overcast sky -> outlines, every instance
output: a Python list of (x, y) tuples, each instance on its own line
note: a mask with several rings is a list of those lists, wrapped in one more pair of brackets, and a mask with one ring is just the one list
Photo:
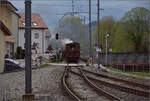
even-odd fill
[[(39, 13), (42, 17), (47, 25), (48, 25), (52, 31), (59, 22), (59, 18), (60, 20), (63, 15), (61, 14), (65, 14), (67, 12), (71, 12), (72, 10), (72, 0), (32, 0), (32, 13)], [(100, 0), (100, 8), (102, 8), (105, 10), (101, 10), (100, 13), (100, 17), (107, 16), (111, 15), (112, 16), (117, 20), (119, 20), (124, 14), (126, 12), (131, 9), (135, 7), (144, 7), (149, 9), (150, 7), (150, 0)], [(84, 12), (86, 13), (84, 13), (76, 14), (76, 16), (78, 16), (82, 18), (86, 17), (86, 23), (88, 23), (88, 13), (87, 14), (86, 12), (88, 12), (88, 2), (87, 0), (74, 0), (74, 11), (79, 12)], [(8, 0), (11, 1), (14, 6), (18, 9), (18, 12), (24, 13), (24, 1), (22, 0)], [(92, 0), (92, 21), (96, 21), (97, 17), (97, 0)]]

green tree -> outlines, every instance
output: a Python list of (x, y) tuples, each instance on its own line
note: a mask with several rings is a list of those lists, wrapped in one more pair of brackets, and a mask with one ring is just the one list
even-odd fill
[(17, 59), (22, 59), (22, 47), (17, 47)]
[(125, 31), (124, 29), (123, 31), (123, 26), (121, 22), (120, 21), (116, 23), (113, 27), (112, 31), (114, 34), (113, 40), (112, 44), (113, 52), (134, 52), (133, 44), (131, 40), (129, 40)]
[[(105, 42), (106, 36), (105, 38), (107, 32), (110, 36), (108, 39), (108, 44), (109, 46), (108, 47), (112, 48), (113, 43), (112, 45), (112, 43), (114, 38), (114, 34), (113, 30), (114, 32), (113, 28), (116, 23), (116, 22), (112, 16), (107, 16), (103, 17), (100, 21), (100, 39), (103, 49), (104, 52), (105, 50)], [(98, 28), (97, 26), (94, 32), (95, 39), (98, 40)]]
[(146, 52), (148, 51), (148, 47), (149, 43), (148, 42), (148, 38), (150, 30), (149, 31), (150, 20), (149, 22), (150, 16), (150, 11), (147, 9), (143, 7), (138, 7), (134, 8), (127, 12), (121, 20), (121, 23), (123, 27), (123, 29), (127, 35), (126, 36), (128, 40), (132, 42), (134, 47), (134, 51), (139, 52)]

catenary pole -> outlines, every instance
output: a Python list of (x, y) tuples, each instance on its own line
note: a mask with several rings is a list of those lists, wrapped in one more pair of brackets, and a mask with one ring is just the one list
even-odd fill
[(107, 32), (105, 36), (106, 44), (106, 63), (105, 63), (107, 67), (108, 59), (108, 36)]
[(72, 13), (73, 11), (72, 16), (74, 16), (74, 0), (72, 0)]
[(92, 57), (92, 38), (91, 25), (91, 0), (89, 0), (89, 41), (90, 45), (89, 50), (89, 56)]
[(31, 70), (31, 0), (25, 0), (25, 54), (26, 52), (25, 61), (25, 93), (27, 94), (31, 94), (32, 92), (32, 82), (31, 75), (32, 77), (31, 73), (32, 75)]
[[(101, 48), (100, 45), (100, 25), (99, 21), (100, 15), (100, 2), (101, 1), (97, 0), (97, 10), (98, 14), (97, 15), (97, 19), (98, 31), (98, 47)], [(100, 52), (98, 52), (98, 69), (100, 66)]]

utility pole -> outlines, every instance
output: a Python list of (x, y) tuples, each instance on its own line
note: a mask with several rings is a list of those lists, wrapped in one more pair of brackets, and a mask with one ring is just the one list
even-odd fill
[[(97, 19), (98, 31), (98, 48), (102, 48), (100, 46), (100, 25), (99, 21), (100, 15), (100, 6), (99, 8), (100, 4), (100, 2), (101, 1), (97, 0), (97, 10), (98, 14), (97, 15)], [(98, 52), (98, 68), (100, 68), (100, 52)]]
[(86, 19), (84, 15), (84, 25), (85, 23), (85, 19)]
[(90, 43), (89, 52), (89, 57), (92, 57), (92, 39), (91, 26), (91, 0), (89, 0), (89, 39)]
[(26, 55), (25, 59), (26, 59), (25, 61), (26, 65), (25, 63), (26, 68), (25, 66), (26, 78), (26, 85), (25, 92), (27, 93), (31, 93), (32, 92), (31, 87), (32, 89), (31, 82), (31, 0), (26, 0), (25, 3), (25, 30), (26, 38), (25, 36), (26, 40), (25, 38), (26, 50), (25, 48)]
[(72, 13), (73, 11), (72, 16), (74, 16), (74, 0), (72, 0)]
[(105, 37), (106, 37), (105, 41), (106, 39), (106, 67), (107, 65), (107, 61), (108, 63), (107, 59), (108, 60), (107, 58), (108, 52), (107, 48), (108, 50), (108, 43), (107, 38), (108, 40), (107, 34), (107, 32)]
[(32, 93), (32, 80), (31, 65), (31, 0), (25, 0), (25, 54), (26, 52), (25, 59), (25, 95), (23, 95), (23, 100), (28, 101), (28, 100), (32, 100), (34, 99), (34, 95)]

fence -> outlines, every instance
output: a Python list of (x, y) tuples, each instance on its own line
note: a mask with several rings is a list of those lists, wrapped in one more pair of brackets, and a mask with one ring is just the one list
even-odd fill
[(150, 70), (149, 54), (147, 53), (108, 53), (107, 56), (107, 61), (106, 59), (106, 55), (105, 53), (101, 53), (100, 56), (100, 63), (106, 66), (107, 64), (107, 66), (111, 66), (117, 69), (124, 71), (140, 72), (149, 72)]
[[(108, 53), (107, 58), (107, 63), (110, 64), (127, 63), (149, 63), (149, 54), (147, 53)], [(106, 54), (104, 53), (100, 53), (100, 62), (102, 63), (106, 63)]]

